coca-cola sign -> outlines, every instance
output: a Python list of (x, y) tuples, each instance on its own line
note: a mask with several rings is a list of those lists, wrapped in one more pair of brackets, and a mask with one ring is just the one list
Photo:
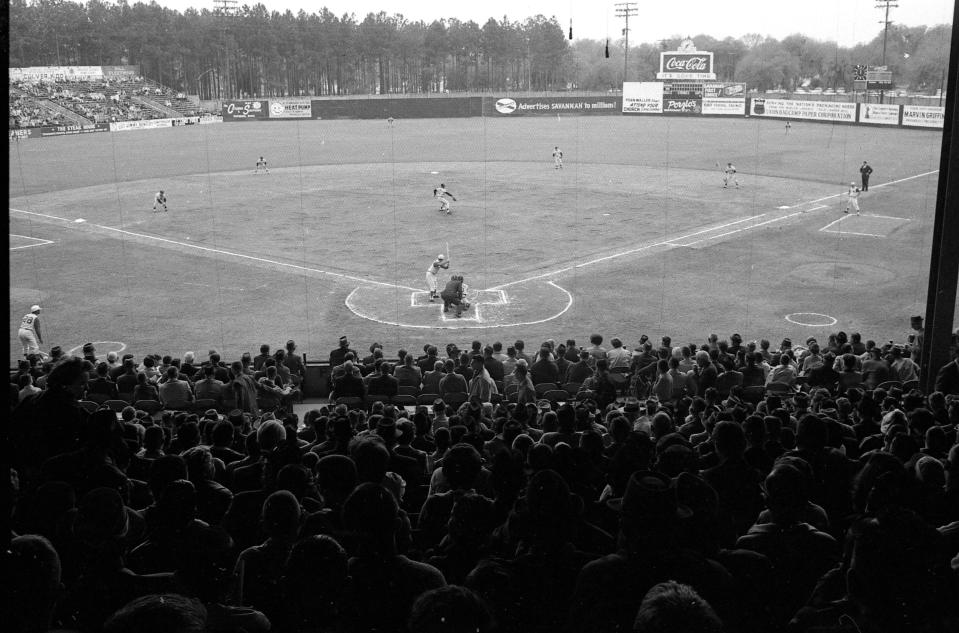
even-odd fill
[(661, 53), (660, 71), (657, 75), (657, 79), (716, 79), (713, 70), (713, 53), (700, 51), (694, 52), (680, 52), (672, 51)]
[(708, 72), (708, 58), (695, 56), (685, 58), (671, 57), (666, 61), (665, 70), (670, 71), (703, 72)]

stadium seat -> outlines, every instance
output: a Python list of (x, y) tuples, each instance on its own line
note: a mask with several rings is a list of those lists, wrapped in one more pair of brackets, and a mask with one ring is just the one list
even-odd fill
[(907, 393), (912, 390), (919, 388), (919, 380), (911, 380), (903, 383), (902, 387), (903, 393)]
[(765, 388), (766, 393), (770, 394), (787, 395), (792, 395), (796, 390), (788, 384), (777, 382), (773, 382), (766, 385)]
[(565, 390), (561, 389), (554, 389), (548, 391), (543, 394), (543, 397), (548, 400), (552, 403), (557, 404), (567, 401), (569, 398), (569, 394)]
[(401, 395), (416, 396), (419, 394), (419, 387), (403, 386), (399, 386), (397, 395)]
[(126, 407), (131, 405), (124, 400), (114, 399), (109, 399), (102, 404), (106, 406), (112, 410), (119, 413)]
[(558, 386), (554, 383), (541, 383), (534, 386), (535, 391), (537, 396), (542, 397), (545, 393), (549, 391), (558, 389)]
[(449, 393), (442, 397), (445, 403), (455, 409), (467, 401), (469, 397), (466, 392), (452, 392), (454, 393)]
[(145, 411), (152, 416), (163, 410), (163, 406), (158, 400), (139, 400), (134, 403), (134, 408)]
[(134, 396), (133, 392), (124, 393), (122, 392), (118, 394), (117, 399), (122, 400), (128, 403), (128, 404), (132, 404), (134, 400), (133, 401)]
[(347, 406), (348, 409), (359, 409), (364, 408), (364, 398), (352, 396), (346, 396), (342, 397), (335, 398), (335, 405), (340, 405), (341, 404)]
[(398, 394), (391, 398), (391, 403), (397, 407), (416, 406), (417, 400), (415, 396), (411, 395)]
[(743, 400), (752, 404), (757, 404), (764, 398), (766, 390), (764, 385), (755, 385), (753, 386), (748, 386), (743, 389)]
[(887, 381), (878, 385), (876, 388), (881, 389), (888, 391), (893, 388), (902, 388), (903, 384), (898, 381)]
[(195, 412), (202, 414), (207, 410), (216, 408), (216, 400), (212, 399), (197, 399), (193, 404), (193, 408)]
[(433, 402), (440, 397), (438, 394), (432, 393), (428, 393), (424, 394), (420, 394), (417, 398), (417, 404), (419, 405), (432, 406)]
[(111, 397), (105, 394), (95, 393), (87, 393), (85, 399), (89, 401), (97, 403), (97, 405), (105, 403)]
[(562, 388), (571, 396), (575, 396), (579, 391), (581, 387), (582, 383), (576, 382), (570, 382), (563, 385)]
[(78, 405), (89, 413), (93, 413), (98, 409), (100, 405), (96, 402), (88, 400), (81, 400)]

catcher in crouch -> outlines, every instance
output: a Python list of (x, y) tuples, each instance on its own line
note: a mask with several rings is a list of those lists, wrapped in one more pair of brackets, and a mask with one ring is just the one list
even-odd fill
[(430, 295), (429, 302), (434, 302), (439, 296), (437, 292), (438, 285), (437, 276), (440, 269), (449, 269), (450, 263), (441, 252), (431, 265), (426, 273), (426, 281)]
[(467, 288), (463, 276), (453, 275), (440, 295), (444, 302), (443, 313), (449, 312), (451, 306), (456, 306), (455, 317), (460, 318), (463, 310), (469, 309), (470, 304), (464, 300), (464, 293)]
[(446, 212), (446, 214), (451, 214), (451, 210), (449, 202), (449, 198), (456, 202), (455, 196), (445, 189), (445, 184), (441, 183), (438, 188), (434, 188), (434, 197), (438, 199), (440, 203), (440, 210)]

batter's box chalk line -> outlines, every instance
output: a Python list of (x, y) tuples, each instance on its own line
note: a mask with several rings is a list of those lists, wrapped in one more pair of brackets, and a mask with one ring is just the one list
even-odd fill
[(425, 290), (404, 291), (403, 287), (390, 288), (372, 285), (357, 286), (345, 299), (345, 306), (357, 316), (382, 324), (422, 329), (458, 329), (526, 326), (553, 320), (565, 314), (573, 304), (573, 295), (553, 281), (537, 280), (511, 287), (509, 291), (497, 287), (479, 290), (470, 289), (465, 294), (465, 301), (471, 305), (457, 319), (454, 307), (444, 314), (442, 299), (429, 302), (429, 292)]

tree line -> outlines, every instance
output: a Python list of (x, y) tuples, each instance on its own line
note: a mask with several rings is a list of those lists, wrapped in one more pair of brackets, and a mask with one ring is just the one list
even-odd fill
[[(244, 5), (232, 16), (205, 9), (178, 11), (151, 4), (89, 0), (85, 4), (61, 0), (9, 0), (9, 66), (82, 65), (140, 65), (141, 74), (175, 89), (208, 98), (407, 93), (589, 90), (604, 91), (619, 88), (625, 75), (629, 81), (654, 81), (661, 50), (672, 50), (681, 42), (679, 37), (629, 47), (628, 68), (624, 68), (624, 41), (570, 40), (556, 18), (537, 15), (521, 21), (490, 18), (483, 24), (457, 20), (411, 21), (398, 14), (370, 13), (361, 19), (352, 14), (336, 15), (324, 7), (315, 13), (270, 11), (262, 4)], [(848, 48), (796, 34), (780, 40), (756, 34), (718, 39), (703, 34), (692, 38), (698, 49), (714, 52), (714, 69), (719, 80), (745, 82), (750, 89), (852, 88), (854, 65), (879, 65), (883, 58), (882, 31), (870, 42)], [(885, 61), (899, 87), (930, 93), (944, 85), (951, 32), (950, 25), (908, 27), (893, 23), (886, 42)]]

